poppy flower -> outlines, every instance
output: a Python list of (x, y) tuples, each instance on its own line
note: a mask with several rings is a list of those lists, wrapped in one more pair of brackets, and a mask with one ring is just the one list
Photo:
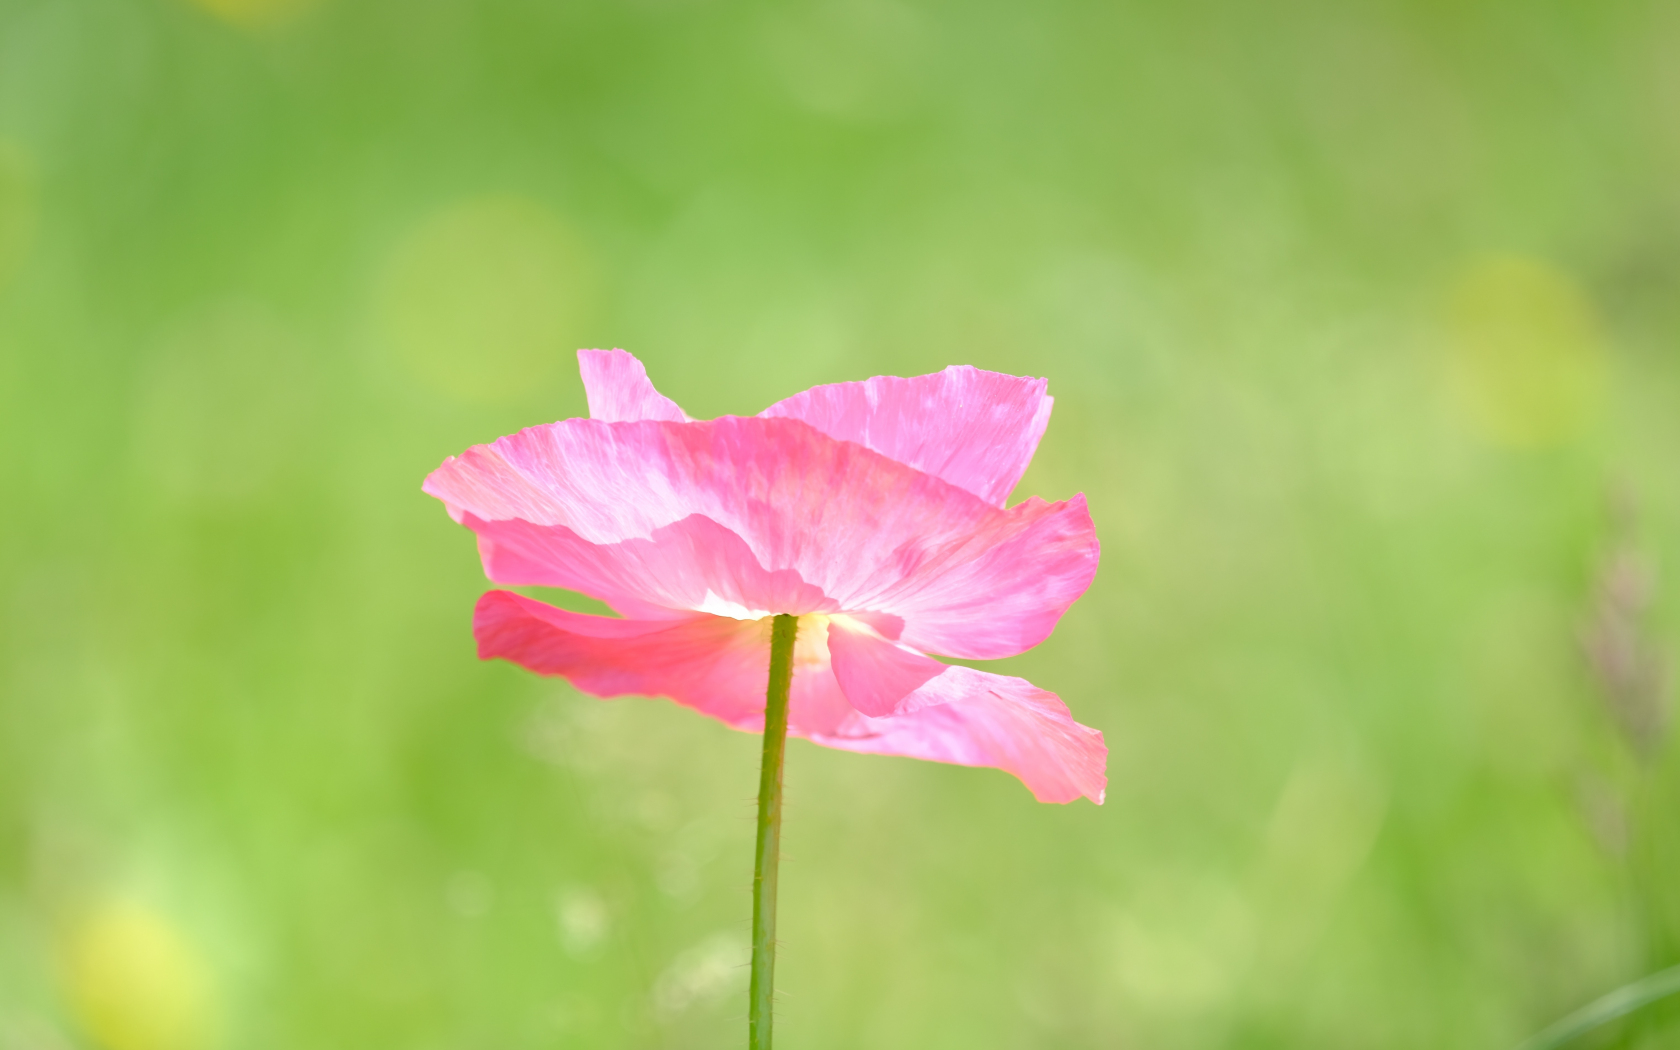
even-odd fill
[(640, 361), (622, 350), (578, 352), (591, 417), (532, 427), (446, 460), (423, 484), (476, 538), (486, 574), (498, 584), (566, 588), (602, 600), (621, 617), (581, 615), (505, 590), (488, 591), (477, 604), (473, 626), (481, 659), (503, 658), (602, 698), (633, 694), (667, 697), (744, 731), (763, 729), (772, 616), (798, 615), (787, 732), (827, 747), (1002, 769), (1020, 778), (1040, 801), (1103, 800), (1106, 752), (1100, 732), (1076, 723), (1059, 697), (1024, 680), (940, 662), (933, 655), (980, 661), (1016, 655), (1043, 641), (1095, 575), (1099, 546), (1083, 495), (1052, 504), (1036, 497), (1005, 506), (1050, 419), (1046, 382), (955, 365), (937, 374), (818, 386), (774, 404), (756, 416), (697, 421), (655, 390)]

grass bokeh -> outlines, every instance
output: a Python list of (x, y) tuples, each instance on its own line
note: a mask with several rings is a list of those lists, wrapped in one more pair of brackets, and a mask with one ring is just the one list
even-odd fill
[[(1107, 805), (1042, 806), (1006, 774), (789, 746), (777, 1035), (793, 1048), (1503, 1048), (1607, 990), (1680, 960), (1680, 767), (1668, 742), (1680, 609), (1680, 16), (1658, 0), (1598, 4), (816, 0), (783, 6), (706, 0), (0, 0), (0, 773), (0, 1049), (714, 1048), (743, 1045), (756, 741), (658, 699), (603, 702), (474, 654), (469, 616), (484, 582), (471, 540), (418, 485), (443, 457), (524, 426), (584, 413), (574, 349), (625, 346), (692, 415), (746, 414), (813, 384), (964, 364), (1049, 378), (1056, 414), (1018, 496), (1087, 493), (1104, 547), (1098, 581), (1039, 650), (991, 667), (1053, 689), (1111, 745)], [(1680, 1041), (1680, 1009), (1655, 1005), (1589, 1043), (1652, 1050)]]

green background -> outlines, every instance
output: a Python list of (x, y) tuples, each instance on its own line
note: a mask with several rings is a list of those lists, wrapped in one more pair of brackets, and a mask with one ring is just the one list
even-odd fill
[[(1680, 613), (1680, 9), (1668, 2), (1072, 2), (611, 0), (0, 0), (0, 1049), (15, 1050), (697, 1048), (742, 1046), (756, 741), (660, 700), (599, 701), (474, 654), (469, 615), (483, 581), (471, 540), (418, 485), (446, 454), (585, 409), (571, 351), (622, 345), (694, 416), (750, 412), (813, 384), (966, 364), (1049, 378), (1056, 415), (1017, 497), (1088, 495), (1104, 550), (1096, 583), (1037, 651), (989, 666), (1057, 691), (1111, 746), (1107, 805), (1042, 806), (1006, 774), (790, 745), (777, 1036), (794, 1048), (1503, 1048), (1605, 991), (1680, 959), (1680, 771), (1665, 732)], [(1653, 1008), (1583, 1045), (1680, 1047), (1680, 1011)]]

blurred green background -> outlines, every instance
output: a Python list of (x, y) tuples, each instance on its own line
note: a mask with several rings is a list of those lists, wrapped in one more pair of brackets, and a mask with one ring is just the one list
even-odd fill
[[(742, 1046), (756, 741), (659, 700), (602, 702), (474, 654), (469, 615), (484, 584), (471, 540), (418, 485), (443, 457), (512, 430), (584, 412), (573, 349), (624, 346), (695, 416), (750, 412), (812, 384), (965, 364), (1050, 378), (1056, 416), (1018, 496), (1088, 494), (1105, 551), (1097, 583), (1038, 651), (991, 666), (1057, 691), (1112, 747), (1107, 805), (1042, 806), (1006, 774), (791, 746), (777, 1035), (794, 1048), (1503, 1048), (1604, 991), (1680, 959), (1680, 771), (1667, 737), (1680, 607), (1680, 6), (1662, 2), (792, 0), (0, 0), (0, 1049), (15, 1050), (698, 1048)], [(1680, 1047), (1680, 1010), (1654, 1007), (1582, 1045)]]

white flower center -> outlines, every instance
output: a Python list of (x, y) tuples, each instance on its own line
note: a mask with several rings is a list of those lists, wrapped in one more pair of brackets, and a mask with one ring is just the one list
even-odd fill
[(708, 589), (702, 602), (696, 607), (695, 611), (741, 620), (757, 620), (773, 614), (767, 611), (750, 609), (738, 602), (720, 596)]

